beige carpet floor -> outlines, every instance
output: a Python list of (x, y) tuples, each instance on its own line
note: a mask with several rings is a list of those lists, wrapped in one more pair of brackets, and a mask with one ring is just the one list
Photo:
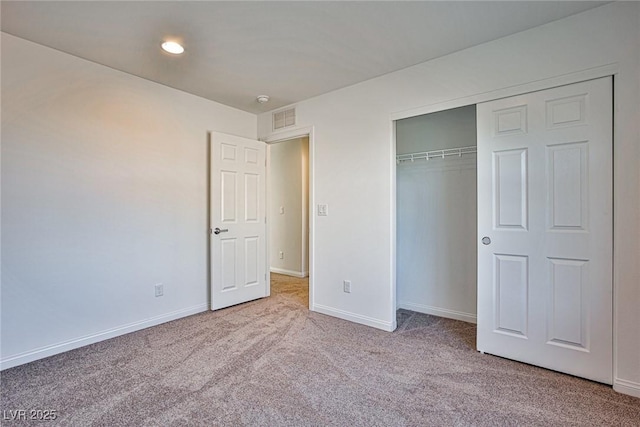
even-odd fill
[(1, 372), (1, 408), (5, 419), (15, 410), (57, 410), (58, 418), (52, 422), (31, 422), (2, 420), (2, 425), (131, 426), (529, 426), (640, 426), (640, 400), (614, 392), (611, 387), (488, 355), (475, 352), (475, 325), (402, 310), (398, 312), (399, 328), (389, 333), (311, 312), (307, 308), (308, 294), (306, 281), (273, 274), (272, 297), (219, 311), (199, 314)]

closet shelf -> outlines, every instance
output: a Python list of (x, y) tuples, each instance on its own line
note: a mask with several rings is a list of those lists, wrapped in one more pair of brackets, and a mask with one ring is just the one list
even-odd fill
[(478, 148), (475, 146), (469, 146), (467, 147), (454, 148), (412, 153), (404, 154), (400, 154), (396, 156), (397, 163), (410, 162), (423, 159), (428, 160), (436, 158), (443, 158), (450, 156), (456, 156), (461, 157), (462, 155), (476, 153)]

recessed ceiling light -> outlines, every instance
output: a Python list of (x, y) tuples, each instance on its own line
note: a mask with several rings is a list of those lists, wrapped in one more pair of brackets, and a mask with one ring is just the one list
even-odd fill
[(165, 41), (167, 42), (163, 42), (161, 46), (163, 50), (164, 50), (169, 53), (174, 54), (180, 54), (184, 52), (184, 47), (178, 43), (177, 42), (169, 41)]

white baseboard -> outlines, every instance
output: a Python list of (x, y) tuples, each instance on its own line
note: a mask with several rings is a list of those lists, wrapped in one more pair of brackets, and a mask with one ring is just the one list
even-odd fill
[(320, 313), (346, 320), (356, 323), (372, 327), (386, 331), (391, 332), (395, 330), (397, 326), (395, 318), (392, 322), (388, 322), (373, 318), (337, 309), (330, 307), (317, 304), (314, 304), (311, 310)]
[(303, 272), (290, 270), (271, 267), (270, 270), (273, 273), (281, 274), (300, 278), (304, 278), (308, 276), (308, 272)]
[(175, 311), (143, 320), (82, 337), (47, 346), (4, 358), (0, 360), (0, 370), (6, 369), (24, 364), (58, 354), (81, 347), (129, 333), (144, 329), (184, 317), (203, 312), (209, 309), (209, 304), (199, 304), (199, 305), (188, 308)]
[(449, 318), (466, 322), (476, 324), (477, 322), (477, 316), (474, 314), (461, 312), (442, 308), (407, 302), (399, 302), (397, 307), (421, 313), (428, 314), (440, 317)]
[(617, 392), (635, 397), (640, 398), (640, 383), (635, 382), (621, 379), (614, 379), (613, 385), (613, 389)]

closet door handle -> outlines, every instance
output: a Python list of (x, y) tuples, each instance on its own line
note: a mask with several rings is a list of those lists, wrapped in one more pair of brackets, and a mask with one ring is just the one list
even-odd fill
[(213, 230), (213, 234), (215, 234), (217, 235), (224, 232), (228, 232), (228, 229), (221, 229), (217, 227)]
[(491, 243), (491, 239), (487, 236), (486, 236), (482, 238), (481, 242), (485, 245), (489, 245)]

